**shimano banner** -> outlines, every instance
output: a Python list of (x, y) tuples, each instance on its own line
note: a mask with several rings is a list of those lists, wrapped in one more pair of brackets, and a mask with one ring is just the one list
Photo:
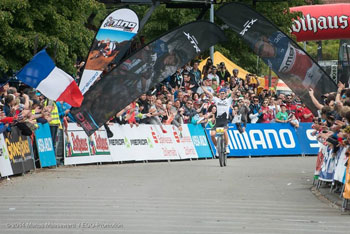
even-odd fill
[[(244, 133), (240, 133), (235, 124), (229, 124), (228, 134), (229, 136), (229, 146), (230, 152), (228, 156), (238, 157), (243, 156), (270, 156), (274, 155), (278, 156), (285, 155), (295, 155), (308, 154), (316, 155), (320, 146), (311, 134), (311, 131), (314, 131), (309, 123), (301, 123), (300, 128), (296, 130), (288, 123), (283, 124), (279, 123), (271, 123), (269, 124), (248, 124)], [(214, 151), (215, 149), (210, 138), (210, 143)], [(206, 128), (207, 132), (209, 137), (210, 128)], [(305, 147), (301, 145), (306, 145)]]
[(311, 87), (314, 91), (315, 97), (320, 100), (322, 95), (331, 92), (338, 90), (336, 84), (306, 52), (285, 34), (264, 17), (255, 11), (245, 5), (237, 3), (230, 3), (224, 5), (216, 12), (216, 16), (222, 19), (226, 24), (230, 26), (232, 30), (239, 34), (255, 53), (260, 56), (265, 63), (279, 76), (306, 105), (316, 115), (317, 109), (312, 102), (308, 92)]
[(301, 154), (308, 154), (317, 155), (319, 151), (319, 149), (321, 145), (317, 139), (316, 134), (315, 136), (315, 131), (312, 127), (312, 123), (300, 123), (298, 128), (296, 129), (296, 133), (300, 143), (301, 150)]
[(197, 55), (210, 47), (226, 39), (221, 29), (214, 24), (206, 21), (195, 21), (179, 27), (150, 43), (132, 55), (106, 75), (86, 93), (84, 100), (80, 108), (71, 109), (77, 121), (84, 129), (89, 136), (114, 115), (141, 95), (170, 75), (174, 74), (177, 68), (183, 66)]
[(139, 27), (139, 21), (135, 12), (129, 9), (120, 9), (113, 12), (106, 17), (96, 35), (89, 53), (79, 85), (80, 90), (84, 94), (96, 80), (102, 72), (110, 70), (112, 64), (117, 64), (121, 58), (122, 58), (129, 47), (131, 39), (137, 34)]

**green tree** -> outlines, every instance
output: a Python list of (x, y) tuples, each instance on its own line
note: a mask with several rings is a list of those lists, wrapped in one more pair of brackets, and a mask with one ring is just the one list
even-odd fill
[[(140, 34), (145, 35), (148, 41), (152, 40), (167, 31), (188, 22), (195, 20), (199, 14), (201, 9), (175, 9), (171, 8), (169, 9), (162, 5), (156, 9), (152, 16)], [(224, 44), (215, 45), (215, 50), (222, 52), (225, 56), (234, 61), (239, 65), (252, 72), (260, 74), (267, 74), (268, 67), (261, 62), (259, 64), (259, 68), (257, 71), (257, 57), (245, 43), (241, 39), (239, 36), (229, 29), (228, 28), (225, 32), (229, 40)], [(292, 24), (292, 19), (301, 14), (299, 13), (290, 13), (289, 8), (294, 6), (305, 5), (305, 0), (294, 0), (292, 1), (264, 2), (257, 2), (256, 6), (256, 10), (269, 19), (284, 32), (290, 35), (289, 30)], [(147, 6), (136, 6), (132, 8), (138, 13), (140, 18), (142, 18), (147, 9)], [(243, 2), (252, 7), (252, 0), (242, 0), (238, 2)], [(209, 11), (203, 18), (205, 19), (209, 19)], [(203, 54), (204, 58), (209, 55), (208, 51)], [(217, 4), (214, 8), (218, 9), (222, 4)], [(220, 20), (216, 18), (216, 23), (221, 24)], [(231, 1), (222, 1), (226, 3)]]
[(4, 72), (11, 73), (19, 69), (24, 65), (32, 58), (36, 44), (38, 50), (47, 46), (48, 53), (55, 59), (57, 66), (69, 73), (75, 73), (74, 65), (78, 58), (85, 58), (91, 45), (95, 32), (87, 28), (86, 25), (90, 16), (95, 15), (93, 22), (88, 23), (98, 26), (105, 15), (105, 9), (104, 5), (93, 0), (0, 0), (0, 69)]

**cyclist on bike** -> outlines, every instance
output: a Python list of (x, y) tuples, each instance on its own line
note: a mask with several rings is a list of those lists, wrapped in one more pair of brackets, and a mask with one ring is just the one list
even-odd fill
[[(217, 112), (216, 123), (215, 125), (210, 132), (211, 137), (213, 144), (214, 142), (215, 147), (217, 146), (217, 142), (215, 137), (216, 135), (216, 130), (214, 130), (218, 127), (224, 127), (224, 137), (226, 148), (226, 153), (230, 152), (228, 145), (228, 138), (227, 127), (229, 115), (229, 110), (231, 105), (233, 101), (233, 97), (238, 87), (239, 86), (235, 86), (232, 91), (231, 96), (227, 98), (227, 91), (224, 87), (219, 90), (219, 98), (214, 96), (212, 93), (207, 90), (202, 86), (203, 91), (209, 96), (211, 97), (217, 108)], [(216, 156), (218, 156), (218, 152), (216, 149)]]

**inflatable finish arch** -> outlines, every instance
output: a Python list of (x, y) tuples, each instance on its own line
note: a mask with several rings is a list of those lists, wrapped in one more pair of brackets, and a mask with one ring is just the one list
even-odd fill
[(290, 8), (290, 12), (302, 12), (304, 17), (294, 20), (292, 28), (292, 32), (296, 37), (298, 41), (321, 40), (337, 39), (350, 38), (350, 4), (326, 4), (322, 5), (316, 5), (302, 6)]

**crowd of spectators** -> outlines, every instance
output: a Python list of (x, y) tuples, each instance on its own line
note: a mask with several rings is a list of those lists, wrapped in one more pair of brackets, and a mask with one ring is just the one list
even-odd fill
[(56, 142), (57, 130), (62, 127), (64, 123), (69, 120), (67, 119), (74, 120), (70, 112), (71, 105), (63, 102), (56, 102), (48, 99), (39, 92), (25, 85), (16, 82), (12, 86), (8, 83), (0, 88), (0, 133), (6, 132), (10, 132), (15, 125), (20, 130), (22, 135), (29, 136), (33, 136), (33, 132), (39, 127), (39, 124), (49, 123), (53, 142)]
[[(320, 117), (314, 118), (314, 122), (313, 127), (315, 130), (314, 134), (317, 135), (318, 141), (332, 148), (333, 155), (338, 152), (339, 148), (344, 147), (350, 145), (350, 90), (349, 88), (345, 88), (345, 84), (339, 83), (337, 92), (328, 93), (323, 95), (324, 100), (321, 104), (314, 96), (314, 91), (310, 88), (309, 93), (314, 104), (318, 108)], [(350, 155), (347, 151), (347, 156)]]
[[(231, 105), (229, 117), (230, 122), (236, 124), (238, 129), (243, 133), (247, 123), (288, 123), (297, 128), (300, 122), (312, 122), (314, 117), (308, 108), (292, 93), (288, 95), (282, 94), (276, 95), (274, 89), (264, 89), (260, 87), (259, 81), (256, 75), (249, 74), (245, 77), (241, 77), (238, 70), (234, 69), (231, 74), (226, 68), (225, 64), (221, 62), (215, 66), (209, 58), (201, 71), (197, 60), (177, 69), (177, 72), (127, 106), (113, 117), (110, 121), (120, 124), (128, 124), (132, 127), (141, 124), (159, 124), (165, 134), (164, 124), (173, 124), (182, 132), (182, 125), (188, 123), (214, 126), (216, 119), (216, 109), (211, 96), (206, 94), (204, 89), (216, 96), (223, 87), (230, 94), (233, 89), (233, 101)], [(56, 139), (57, 130), (69, 121), (75, 121), (70, 112), (70, 106), (66, 103), (48, 100), (40, 93), (24, 85), (13, 87), (7, 84), (0, 88), (0, 132), (10, 131), (12, 126), (17, 126), (24, 135), (30, 136), (40, 123), (49, 123), (54, 143)], [(80, 69), (81, 63), (76, 68)]]
[(233, 69), (232, 74), (226, 68), (225, 63), (221, 62), (215, 66), (209, 58), (202, 71), (198, 68), (199, 62), (195, 61), (177, 69), (176, 73), (166, 79), (160, 84), (149, 91), (133, 102), (117, 114), (111, 121), (120, 124), (128, 124), (132, 127), (139, 124), (159, 124), (162, 128), (163, 132), (167, 132), (162, 126), (165, 124), (175, 124), (181, 132), (183, 124), (199, 124), (213, 126), (215, 125), (216, 107), (213, 103), (212, 97), (204, 92), (203, 88), (208, 91), (217, 96), (220, 90), (224, 88), (230, 96), (233, 89), (233, 101), (231, 105), (229, 117), (230, 122), (236, 124), (239, 131), (244, 132), (247, 123), (287, 123), (293, 125), (296, 129), (299, 125), (299, 122), (312, 122), (314, 117), (311, 112), (294, 93), (277, 95), (273, 88), (269, 89), (261, 88), (257, 76), (253, 74), (249, 74), (245, 77), (241, 77), (238, 69)]

